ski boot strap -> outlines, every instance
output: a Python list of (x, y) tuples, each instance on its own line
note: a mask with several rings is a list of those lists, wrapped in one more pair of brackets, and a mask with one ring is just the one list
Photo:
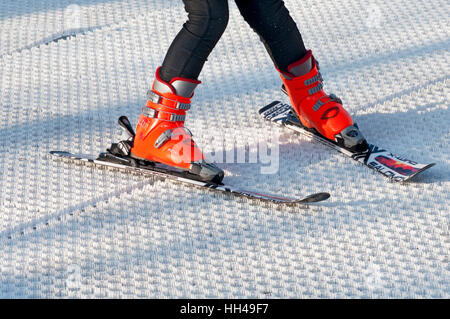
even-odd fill
[(166, 121), (173, 122), (184, 122), (186, 117), (185, 114), (176, 114), (169, 112), (164, 111), (155, 109), (150, 107), (143, 107), (142, 110), (142, 114), (147, 117), (149, 118), (153, 118)]
[[(147, 96), (148, 100), (156, 104), (160, 104), (172, 109), (179, 110), (189, 110), (191, 105), (190, 102), (184, 103), (168, 98), (155, 92), (151, 90), (147, 91)], [(191, 99), (184, 98), (184, 99), (189, 100)]]
[(154, 144), (154, 148), (159, 148), (163, 145), (168, 141), (174, 139), (175, 139), (180, 136), (188, 136), (192, 137), (193, 136), (191, 132), (187, 128), (183, 127), (176, 127), (178, 128), (169, 129), (163, 132), (156, 140)]
[(147, 93), (148, 99), (146, 106), (142, 110), (143, 115), (149, 118), (153, 118), (166, 121), (173, 122), (185, 122), (185, 115), (186, 111), (190, 109), (190, 99), (181, 97), (180, 96), (178, 101), (167, 97), (154, 91), (151, 90)]

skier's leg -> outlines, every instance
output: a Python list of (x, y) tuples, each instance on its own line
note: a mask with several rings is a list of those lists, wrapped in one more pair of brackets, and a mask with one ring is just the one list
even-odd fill
[(367, 147), (367, 143), (350, 116), (343, 106), (341, 100), (334, 95), (327, 95), (323, 89), (322, 78), (319, 72), (319, 67), (310, 50), (306, 51), (302, 39), (295, 23), (291, 17), (282, 0), (235, 0), (244, 18), (261, 38), (279, 72), (294, 109), (303, 125), (309, 128), (313, 128), (325, 137), (352, 151), (364, 151)]
[(163, 80), (168, 81), (175, 77), (180, 77), (192, 79), (197, 79), (206, 60), (225, 30), (228, 22), (228, 4), (227, 0), (183, 0), (185, 9), (188, 13), (188, 20), (185, 24), (172, 43), (166, 55), (160, 71), (160, 75)]
[(287, 70), (288, 65), (300, 59), (305, 55), (307, 51), (305, 47), (300, 33), (288, 10), (285, 6), (283, 1), (279, 0), (235, 0), (240, 11), (245, 20), (258, 35), (265, 46), (277, 69), (282, 70)]
[(202, 152), (193, 140), (189, 130), (184, 128), (185, 116), (190, 107), (190, 103), (196, 86), (200, 83), (197, 79), (207, 58), (225, 30), (228, 20), (228, 5), (227, 0), (183, 0), (189, 19), (178, 34), (168, 50), (162, 67), (157, 69), (152, 89), (148, 93), (148, 99), (146, 107), (144, 107), (137, 126), (131, 154), (134, 158), (161, 163), (183, 169), (195, 175), (202, 180), (220, 183), (224, 175), (223, 171), (214, 165), (206, 162)]

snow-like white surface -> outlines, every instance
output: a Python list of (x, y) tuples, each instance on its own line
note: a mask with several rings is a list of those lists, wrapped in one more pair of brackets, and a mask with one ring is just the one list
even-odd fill
[[(227, 171), (225, 182), (242, 187), (295, 197), (318, 191), (328, 191), (333, 195), (327, 202), (307, 207), (278, 207), (122, 173), (54, 162), (47, 154), (51, 149), (97, 154), (122, 136), (116, 120), (126, 113), (135, 124), (155, 70), (186, 17), (181, 1), (145, 0), (122, 0), (34, 1), (0, 1), (0, 297), (290, 297), (418, 297), (449, 298), (450, 198), (449, 113), (450, 38), (448, 1), (402, 1), (286, 0), (307, 45), (319, 59), (327, 90), (339, 95), (370, 141), (422, 162), (434, 162), (438, 165), (410, 185), (397, 184), (301, 136), (265, 123), (257, 114), (258, 108), (276, 99), (283, 99), (278, 75), (257, 36), (248, 28), (232, 0), (229, 27), (204, 68), (187, 124), (203, 148), (228, 149), (235, 136), (239, 144), (252, 146), (279, 135), (279, 169), (276, 174), (260, 175), (261, 164), (220, 164)], [(210, 139), (213, 133), (228, 137), (225, 147), (221, 138)], [(50, 41), (72, 33), (78, 36), (55, 42)]]

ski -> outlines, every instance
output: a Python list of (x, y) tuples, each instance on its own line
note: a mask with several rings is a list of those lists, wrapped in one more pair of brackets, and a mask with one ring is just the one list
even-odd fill
[(404, 182), (409, 181), (422, 172), (435, 165), (436, 163), (424, 164), (399, 156), (395, 155), (387, 150), (370, 143), (368, 149), (363, 152), (355, 153), (341, 147), (329, 140), (323, 137), (314, 130), (304, 127), (290, 105), (279, 101), (275, 101), (259, 109), (259, 113), (264, 119), (293, 130), (311, 138), (316, 141), (332, 148), (354, 160), (397, 182)]
[(292, 205), (297, 204), (305, 204), (319, 202), (328, 199), (331, 195), (328, 193), (315, 193), (300, 199), (289, 198), (245, 190), (226, 185), (200, 181), (193, 178), (188, 177), (185, 172), (171, 168), (165, 165), (157, 163), (143, 167), (137, 166), (133, 166), (126, 159), (115, 156), (105, 152), (96, 157), (90, 155), (78, 154), (73, 154), (69, 152), (61, 151), (51, 151), (50, 154), (55, 157), (70, 162), (86, 164), (92, 164), (95, 166), (107, 167), (120, 170), (126, 172), (130, 172), (158, 178), (164, 180), (170, 180), (194, 186), (208, 189), (213, 191), (217, 191), (258, 200), (271, 203)]

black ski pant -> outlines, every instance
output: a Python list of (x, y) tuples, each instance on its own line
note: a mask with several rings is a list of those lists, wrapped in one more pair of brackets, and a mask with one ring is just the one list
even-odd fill
[[(219, 40), (226, 28), (229, 16), (228, 5), (228, 0), (183, 0), (185, 8), (188, 14), (188, 20), (176, 37), (169, 48), (160, 71), (160, 75), (163, 80), (168, 82), (175, 77), (181, 77), (191, 79), (197, 79), (209, 55)], [(282, 0), (234, 0), (245, 20), (258, 35), (266, 48), (274, 64), (280, 70), (286, 71), (288, 65), (302, 58), (306, 52), (301, 35), (294, 21), (290, 15)]]

